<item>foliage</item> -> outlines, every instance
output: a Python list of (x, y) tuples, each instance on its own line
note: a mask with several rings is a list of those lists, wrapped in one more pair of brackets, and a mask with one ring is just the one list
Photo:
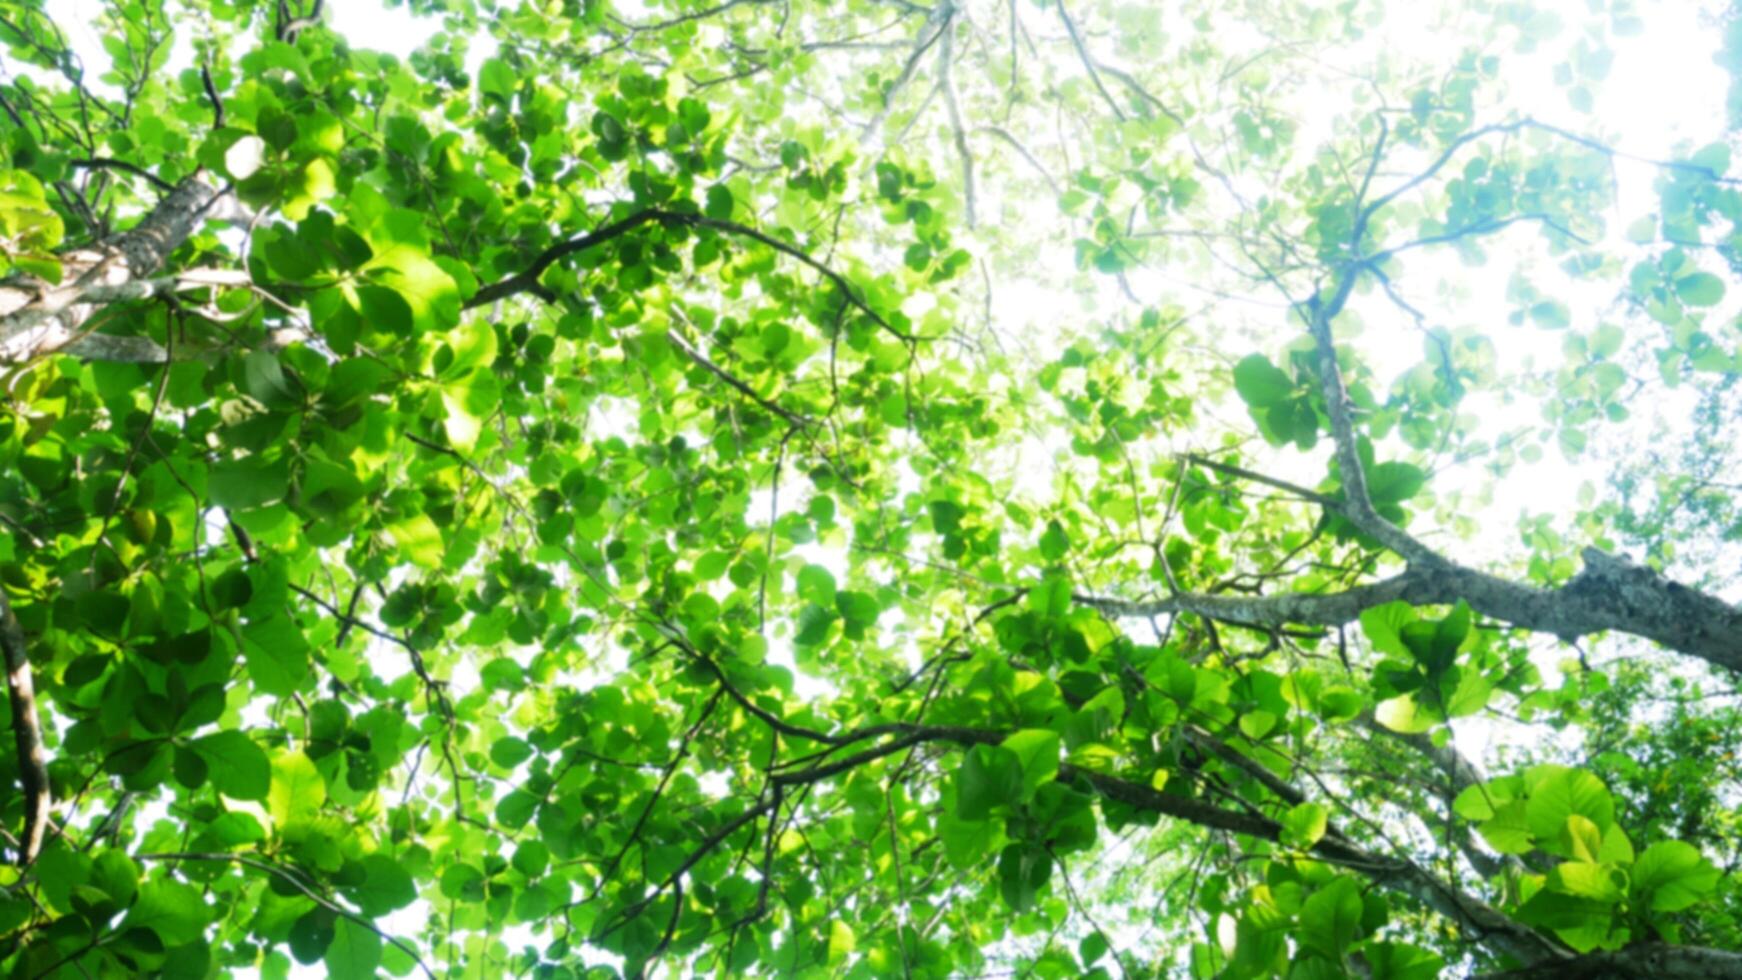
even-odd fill
[[(1730, 135), (1653, 154), (1601, 129), (1610, 67), (1647, 24), (1629, 0), (1555, 10), (1530, 4), (1111, 3), (415, 0), (383, 22), (440, 27), (406, 59), (344, 34), (320, 1), (107, 0), (88, 51), (52, 3), (0, 0), (0, 526), (0, 638), (9, 671), (0, 766), (0, 972), (16, 977), (286, 975), (299, 963), (339, 976), (955, 975), (1425, 978), (1448, 974), (1742, 976), (1735, 729), (1742, 615), (1723, 592), (1737, 534), (1731, 454), (1742, 180), (1730, 176)], [(1602, 446), (1612, 486), (1558, 511), (1528, 496)], [(1742, 78), (1742, 19), (1678, 11)], [(1516, 81), (1547, 64), (1554, 119)], [(1725, 88), (1663, 94), (1715, 108)]]

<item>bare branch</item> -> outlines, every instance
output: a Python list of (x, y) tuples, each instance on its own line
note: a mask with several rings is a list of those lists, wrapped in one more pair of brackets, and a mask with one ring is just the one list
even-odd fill
[(125, 172), (145, 180), (163, 193), (171, 193), (176, 189), (174, 185), (136, 165), (118, 159), (106, 157), (91, 157), (67, 161), (70, 167), (85, 169), (113, 169)]
[(974, 161), (968, 144), (953, 80), (952, 65), (954, 58), (954, 25), (946, 25), (943, 30), (938, 62), (939, 82), (944, 98), (953, 133), (953, 141), (962, 167), (966, 222), (969, 229), (975, 229), (977, 225)]
[(558, 260), (619, 238), (644, 225), (655, 223), (670, 227), (705, 228), (751, 239), (790, 257), (820, 273), (836, 287), (850, 304), (888, 333), (911, 346), (918, 339), (896, 328), (869, 306), (843, 275), (795, 246), (754, 228), (736, 222), (659, 209), (645, 209), (633, 213), (600, 229), (557, 244), (540, 253), (520, 272), (480, 289), (463, 307), (470, 310), (520, 293), (549, 294), (537, 281), (544, 272)]
[(1124, 112), (1110, 94), (1102, 82), (1095, 61), (1088, 52), (1076, 24), (1070, 15), (1062, 0), (1058, 0), (1057, 9), (1081, 62), (1097, 91), (1119, 121), (1124, 122), (1127, 118)]
[(904, 63), (902, 70), (885, 91), (881, 107), (861, 129), (860, 141), (869, 141), (874, 147), (880, 139), (883, 126), (899, 95), (911, 80), (921, 59), (931, 46), (939, 40), (952, 22), (956, 12), (951, 4), (943, 4), (931, 11), (921, 28), (909, 56)]

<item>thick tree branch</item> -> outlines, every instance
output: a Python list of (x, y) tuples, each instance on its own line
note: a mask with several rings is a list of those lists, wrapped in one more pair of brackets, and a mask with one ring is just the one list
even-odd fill
[(1183, 730), (1185, 737), (1193, 744), (1222, 760), (1226, 764), (1243, 772), (1267, 788), (1271, 793), (1292, 806), (1306, 802), (1306, 797), (1300, 790), (1272, 772), (1261, 763), (1247, 756), (1209, 732), (1195, 725), (1185, 724)]
[(1700, 947), (1654, 944), (1634, 946), (1615, 951), (1598, 951), (1563, 960), (1536, 964), (1520, 969), (1480, 975), (1477, 980), (1616, 980), (1620, 978), (1639, 978), (1643, 980), (1735, 980), (1742, 977), (1742, 953)]
[[(1318, 857), (1361, 874), (1380, 887), (1409, 896), (1447, 918), (1488, 948), (1531, 964), (1562, 959), (1570, 955), (1563, 947), (1443, 882), (1412, 863), (1368, 852), (1338, 835), (1326, 835), (1311, 849)], [(1226, 810), (1195, 798), (1159, 792), (1152, 787), (1064, 763), (1058, 769), (1058, 780), (1085, 787), (1136, 808), (1187, 821), (1205, 827), (1275, 842), (1281, 839), (1282, 825), (1259, 814)], [(898, 736), (839, 760), (778, 772), (773, 777), (776, 786), (788, 788), (814, 784), (922, 744), (941, 741), (959, 745), (998, 744), (1006, 733), (946, 726), (880, 725), (866, 731)], [(710, 840), (716, 844), (768, 807), (750, 810)], [(864, 731), (823, 738), (834, 746), (866, 740)]]
[(0, 362), (22, 362), (41, 355), (63, 351), (87, 335), (86, 325), (93, 313), (107, 304), (177, 291), (192, 285), (214, 285), (210, 280), (183, 285), (183, 275), (154, 279), (149, 278), (202, 222), (221, 193), (196, 176), (184, 180), (133, 227), (94, 247), (62, 253), (63, 283), (58, 285), (16, 275), (0, 282)]
[(589, 233), (558, 243), (539, 254), (520, 272), (482, 288), (464, 305), (468, 309), (488, 305), (517, 294), (540, 291), (538, 280), (548, 268), (562, 258), (585, 251), (621, 237), (641, 226), (659, 220), (663, 212), (656, 209), (644, 209)]
[(48, 824), (52, 801), (46, 758), (25, 635), (4, 592), (0, 590), (0, 651), (4, 656), (10, 714), (24, 800), (24, 821), (15, 862), (22, 867), (33, 862), (40, 850)]
[[(1341, 373), (1332, 336), (1331, 323), (1344, 307), (1361, 273), (1360, 266), (1351, 266), (1341, 272), (1335, 288), (1329, 296), (1315, 295), (1305, 305), (1301, 313), (1315, 342), (1320, 378), (1334, 442), (1339, 474), (1343, 487), (1343, 514), (1360, 529), (1412, 564), (1434, 565), (1444, 562), (1438, 555), (1378, 513), (1371, 501), (1357, 443), (1352, 408)], [(1353, 238), (1359, 240), (1362, 230), (1358, 221)]]
[(1447, 605), (1464, 599), (1475, 611), (1518, 627), (1554, 635), (1569, 642), (1583, 636), (1612, 630), (1633, 634), (1731, 671), (1742, 672), (1742, 610), (1620, 558), (1589, 548), (1584, 552), (1585, 570), (1560, 588), (1542, 589), (1505, 580), (1437, 557), (1392, 578), (1331, 593), (1289, 593), (1260, 596), (1209, 595), (1185, 592), (1153, 600), (1129, 600), (1085, 594), (1074, 595), (1074, 600), (1112, 615), (1138, 618), (1185, 612), (1223, 622), (1254, 626), (1310, 625), (1335, 626), (1355, 621), (1363, 610), (1395, 600), (1417, 605)]
[[(1409, 862), (1376, 855), (1338, 837), (1327, 835), (1314, 845), (1313, 853), (1329, 862), (1366, 876), (1377, 886), (1409, 896), (1458, 925), (1476, 941), (1493, 950), (1531, 964), (1560, 961), (1569, 955), (1562, 947), (1471, 896), (1467, 896)], [(1147, 786), (1066, 764), (1059, 766), (1059, 781), (1086, 786), (1127, 805), (1211, 828), (1271, 841), (1281, 839), (1281, 825), (1265, 817), (1222, 809), (1197, 799), (1161, 792)]]

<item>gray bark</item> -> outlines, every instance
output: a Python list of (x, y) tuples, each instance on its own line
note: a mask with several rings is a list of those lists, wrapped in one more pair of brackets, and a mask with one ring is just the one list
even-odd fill
[(1160, 599), (1136, 601), (1080, 594), (1075, 600), (1116, 616), (1142, 617), (1187, 612), (1224, 622), (1270, 627), (1289, 624), (1333, 626), (1354, 622), (1363, 610), (1398, 599), (1416, 605), (1444, 605), (1463, 600), (1484, 616), (1526, 629), (1553, 634), (1568, 642), (1595, 633), (1615, 630), (1644, 638), (1730, 671), (1742, 672), (1742, 610), (1621, 558), (1588, 547), (1582, 572), (1560, 588), (1544, 589), (1516, 583), (1436, 557), (1380, 582), (1331, 593), (1294, 593), (1252, 597), (1184, 593)]
[(1609, 952), (1596, 952), (1561, 961), (1533, 965), (1522, 969), (1483, 975), (1479, 980), (1619, 980), (1634, 978), (1642, 980), (1737, 980), (1742, 977), (1742, 953), (1699, 947), (1646, 944)]
[(202, 222), (220, 193), (197, 176), (183, 181), (133, 227), (94, 246), (61, 253), (62, 283), (55, 284), (22, 275), (0, 280), (0, 363), (19, 363), (47, 354), (66, 352), (94, 358), (154, 362), (166, 360), (162, 347), (144, 338), (111, 337), (90, 333), (88, 323), (93, 313), (111, 303), (163, 295), (202, 285), (220, 285), (203, 276), (150, 278)]
[[(1742, 673), (1742, 609), (1594, 548), (1584, 549), (1584, 570), (1561, 588), (1545, 589), (1510, 581), (1451, 561), (1378, 513), (1371, 501), (1357, 447), (1354, 414), (1343, 382), (1330, 326), (1344, 306), (1364, 267), (1359, 261), (1344, 268), (1333, 290), (1294, 307), (1313, 338), (1343, 493), (1339, 500), (1312, 493), (1309, 499), (1342, 516), (1406, 562), (1407, 571), (1392, 578), (1334, 593), (1274, 595), (1255, 597), (1178, 593), (1159, 600), (1137, 602), (1084, 595), (1075, 600), (1115, 616), (1143, 617), (1188, 612), (1219, 621), (1264, 627), (1292, 624), (1331, 626), (1350, 623), (1364, 610), (1397, 599), (1417, 605), (1450, 604), (1462, 600), (1487, 617), (1568, 640), (1611, 630), (1632, 634), (1729, 671)], [(1350, 245), (1358, 250), (1365, 222), (1384, 200), (1363, 208)]]

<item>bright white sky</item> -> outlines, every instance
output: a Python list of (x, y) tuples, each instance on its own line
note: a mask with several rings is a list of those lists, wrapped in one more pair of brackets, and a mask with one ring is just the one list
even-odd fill
[[(1591, 136), (1621, 136), (1620, 149), (1660, 159), (1691, 151), (1723, 136), (1725, 76), (1712, 61), (1718, 34), (1698, 22), (1698, 8), (1690, 4), (1652, 3), (1644, 35), (1615, 40), (1613, 69), (1592, 118), (1574, 115), (1549, 74), (1563, 47), (1549, 44), (1536, 62), (1508, 58), (1515, 95), (1531, 115), (1584, 132), (1594, 119), (1604, 128)], [(1492, 489), (1492, 502), (1484, 507), (1481, 533), (1464, 554), (1498, 559), (1520, 553), (1516, 531), (1520, 515), (1572, 512), (1581, 482), (1601, 485), (1605, 476), (1598, 462), (1569, 462), (1551, 450), (1542, 460)], [(437, 21), (412, 17), (403, 7), (389, 11), (377, 0), (337, 0), (326, 5), (329, 24), (357, 45), (406, 57), (439, 28)], [(1504, 326), (1509, 309), (1499, 288), (1474, 291), (1453, 310), (1428, 310), (1460, 318), (1450, 325), (1487, 325), (1503, 359), (1533, 359), (1539, 366), (1559, 363), (1563, 333)], [(1370, 325), (1362, 342), (1379, 378), (1394, 377), (1420, 360), (1420, 336), (1379, 299), (1361, 305)], [(1008, 329), (1030, 333), (1081, 316), (1082, 297), (1007, 284), (1000, 287), (993, 314)], [(1435, 273), (1490, 284), (1510, 265), (1529, 263), (1544, 269), (1534, 232), (1524, 231), (1495, 244), (1488, 267), (1463, 274), (1450, 258), (1433, 267), (1416, 258), (1411, 273), (1432, 281)], [(1444, 51), (1442, 41), (1426, 24), (1430, 4), (1396, 0), (1386, 30), (1374, 34), (1373, 45), (1434, 57)], [(87, 64), (103, 64), (106, 58), (88, 26), (101, 6), (94, 0), (48, 0), (49, 13), (68, 28)], [(1616, 235), (1651, 204), (1652, 169), (1622, 161), (1616, 169), (1622, 185), (1621, 215), (1611, 223)], [(1031, 443), (1022, 450), (1042, 458), (1014, 468), (1027, 476), (1018, 490), (1039, 498), (1051, 490), (1050, 464), (1059, 447)], [(1561, 296), (1573, 307), (1575, 327), (1588, 328), (1612, 297), (1607, 288), (1569, 288)], [(1518, 737), (1476, 720), (1460, 722), (1456, 741), (1473, 758), (1489, 757), (1492, 740)], [(1673, 396), (1650, 405), (1631, 406), (1640, 433), (1659, 419), (1685, 426), (1691, 401)], [(1484, 395), (1465, 403), (1494, 430), (1519, 424), (1518, 408), (1504, 405), (1499, 395)], [(1178, 296), (1179, 284), (1159, 276), (1138, 273), (1131, 278), (1143, 298)], [(421, 902), (381, 923), (390, 933), (414, 934), (427, 910)], [(1323, 471), (1323, 456), (1280, 457), (1304, 482), (1313, 483)], [(1591, 16), (1584, 0), (1539, 4), (1559, 11), (1570, 26)], [(470, 71), (493, 52), (495, 43), (484, 37), (471, 48)], [(841, 569), (845, 555), (814, 547), (809, 559)], [(522, 928), (502, 937), (513, 948), (531, 939)], [(801, 693), (826, 694), (826, 683), (802, 684)], [(1047, 202), (1037, 202), (1042, 221), (1057, 215)], [(1545, 647), (1544, 667), (1552, 668), (1560, 653)], [(1485, 489), (1465, 474), (1461, 488), (1474, 492)], [(776, 645), (770, 656), (790, 662), (790, 651)], [(1106, 298), (1114, 307), (1126, 303), (1109, 288)], [(319, 976), (319, 970), (298, 970), (296, 975)], [(767, 510), (766, 495), (756, 506)]]

